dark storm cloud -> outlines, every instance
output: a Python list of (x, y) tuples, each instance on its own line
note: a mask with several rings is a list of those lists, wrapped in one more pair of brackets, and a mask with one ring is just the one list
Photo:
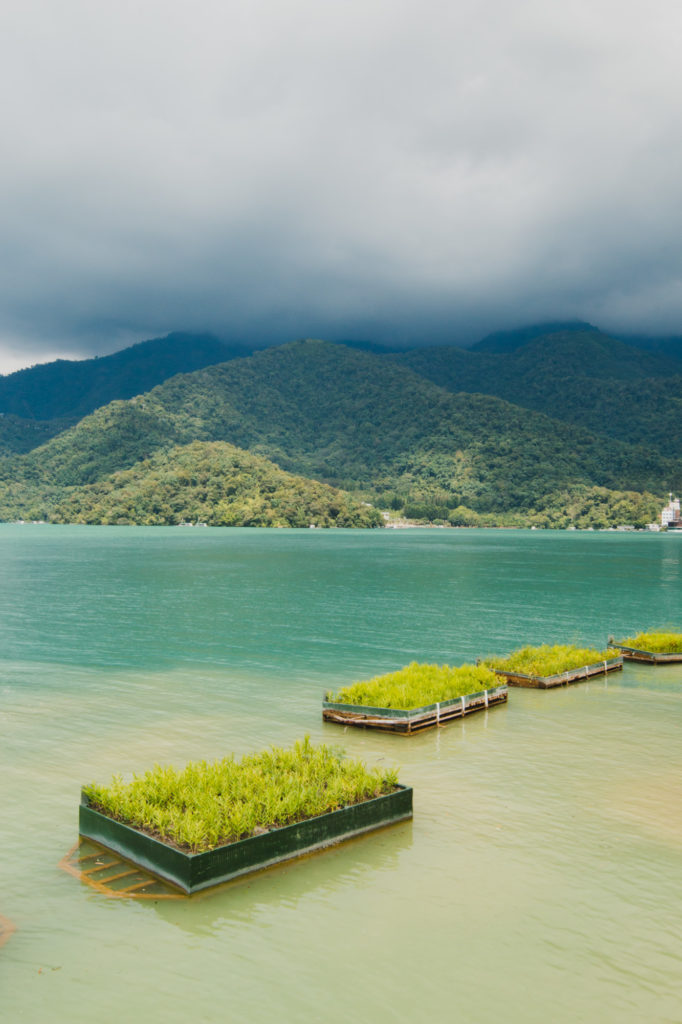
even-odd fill
[(183, 3), (172, 0), (106, 4), (90, 0), (5, 0), (0, 15), (3, 161), (0, 165), (3, 207), (0, 241), (0, 344), (6, 363), (111, 350), (123, 343), (175, 329), (208, 329), (248, 339), (277, 341), (294, 336), (368, 337), (401, 342), (474, 338), (492, 329), (545, 319), (580, 317), (617, 330), (682, 332), (680, 73), (677, 53), (682, 17), (677, 3), (659, 2), (462, 0), (456, 4), (391, 0), (265, 0)]

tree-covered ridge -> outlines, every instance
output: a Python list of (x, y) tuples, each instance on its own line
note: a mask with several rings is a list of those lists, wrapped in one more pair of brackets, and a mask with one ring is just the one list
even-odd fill
[[(67, 419), (73, 422), (115, 399), (127, 399), (148, 390), (172, 376), (249, 354), (250, 350), (238, 344), (229, 344), (207, 334), (174, 333), (166, 337), (142, 342), (107, 356), (81, 360), (58, 360), (0, 376), (0, 413), (11, 414), (26, 420), (42, 420)], [(22, 438), (30, 440), (31, 435), (27, 430)], [(22, 447), (13, 450), (27, 450)]]
[(0, 456), (10, 456), (17, 453), (25, 453), (41, 445), (70, 426), (71, 422), (67, 420), (57, 419), (42, 421), (31, 419), (26, 419), (10, 414), (0, 413)]
[[(20, 518), (58, 523), (168, 525), (204, 523), (211, 526), (298, 527), (374, 527), (384, 525), (380, 513), (329, 486), (288, 474), (263, 457), (246, 452), (224, 442), (194, 442), (189, 445), (162, 450), (136, 463), (132, 468), (107, 475), (96, 482), (76, 487), (24, 488)], [(17, 518), (16, 503), (8, 509), (0, 508), (1, 518)]]
[(448, 500), (486, 510), (530, 507), (541, 494), (576, 483), (661, 493), (681, 470), (675, 462), (614, 440), (604, 439), (486, 395), (452, 395), (416, 374), (374, 355), (318, 342), (307, 341), (261, 352), (252, 358), (175, 378), (136, 401), (145, 410), (151, 402), (175, 417), (181, 431), (207, 433), (262, 452), (287, 469), (379, 497), (392, 489), (413, 499), (446, 495)]
[(645, 351), (593, 330), (562, 332), (533, 338), (512, 351), (472, 351), (451, 347), (424, 348), (386, 357), (410, 368), (455, 393), (462, 391), (489, 394), (603, 435), (654, 448), (663, 454), (682, 458), (682, 361), (671, 353)]
[(396, 508), (422, 503), (452, 511), (461, 507), (486, 515), (520, 514), (524, 516), (546, 506), (552, 495), (577, 488), (603, 488), (661, 494), (682, 484), (679, 463), (660, 454), (588, 432), (490, 396), (452, 393), (384, 357), (323, 342), (305, 341), (266, 350), (251, 357), (175, 377), (146, 394), (125, 402), (112, 402), (31, 454), (0, 461), (0, 487), (9, 508), (8, 495), (26, 486), (56, 489), (90, 484), (115, 471), (129, 468), (160, 450), (197, 441), (225, 441), (269, 458), (285, 470), (353, 491), (375, 504)]
[(546, 323), (529, 325), (523, 327), (496, 331), (484, 337), (470, 347), (471, 352), (508, 352), (513, 351), (535, 338), (545, 335), (573, 331), (595, 331), (599, 329), (584, 321), (559, 321)]

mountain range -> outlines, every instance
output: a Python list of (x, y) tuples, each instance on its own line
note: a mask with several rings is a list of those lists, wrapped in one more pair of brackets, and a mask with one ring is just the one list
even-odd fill
[(175, 335), (135, 345), (111, 356), (79, 362), (57, 361), (0, 378), (0, 518), (93, 522), (164, 522), (199, 521), (261, 525), (378, 525), (377, 509), (421, 521), (543, 526), (641, 524), (655, 517), (666, 493), (682, 486), (682, 434), (680, 430), (682, 362), (676, 345), (640, 347), (606, 335), (588, 324), (554, 324), (491, 336), (469, 350), (453, 347), (381, 350), (377, 347), (304, 340), (254, 352), (206, 335)]

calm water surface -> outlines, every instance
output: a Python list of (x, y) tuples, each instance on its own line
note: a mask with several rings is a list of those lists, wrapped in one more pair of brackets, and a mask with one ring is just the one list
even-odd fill
[[(350, 731), (320, 722), (323, 690), (418, 660), (456, 663), (530, 642), (578, 639), (603, 645), (608, 633), (682, 622), (682, 536), (496, 531), (268, 531), (0, 526), (0, 912), (17, 930), (0, 950), (0, 1019), (8, 1024), (42, 1022), (393, 1022), (682, 1022), (679, 904), (682, 898), (682, 667), (627, 667), (622, 674), (553, 692), (511, 691), (509, 705), (410, 739)], [(80, 784), (164, 762), (220, 756), (288, 742), (304, 735), (341, 745), (370, 764), (398, 763), (402, 781), (415, 787), (414, 821), (194, 898), (164, 902), (107, 899), (56, 867), (76, 839)]]

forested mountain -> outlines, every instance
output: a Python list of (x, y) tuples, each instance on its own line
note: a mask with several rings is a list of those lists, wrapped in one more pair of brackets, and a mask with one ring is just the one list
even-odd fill
[(620, 339), (632, 345), (645, 350), (655, 351), (662, 354), (666, 354), (676, 359), (682, 359), (682, 336), (670, 336), (656, 337), (640, 335), (623, 335)]
[(645, 351), (594, 330), (574, 330), (533, 337), (511, 351), (497, 352), (469, 350), (451, 347), (425, 348), (387, 356), (454, 392), (476, 392), (495, 396), (600, 434), (653, 448), (666, 456), (682, 457), (682, 360), (666, 352)]
[(538, 324), (515, 329), (497, 331), (486, 336), (471, 346), (469, 350), (476, 352), (505, 353), (513, 351), (535, 338), (558, 333), (591, 331), (598, 330), (588, 323), (580, 321), (569, 321)]
[(502, 330), (490, 334), (468, 347), (468, 351), (477, 352), (508, 353), (514, 351), (533, 339), (552, 335), (572, 333), (593, 334), (619, 341), (638, 350), (653, 352), (668, 356), (675, 360), (682, 360), (682, 336), (655, 336), (631, 334), (605, 334), (598, 327), (583, 321), (566, 321), (531, 325), (509, 330)]
[(430, 517), (452, 518), (460, 508), (491, 516), (544, 514), (557, 507), (557, 494), (583, 495), (596, 488), (662, 494), (681, 485), (680, 463), (663, 455), (590, 432), (488, 395), (453, 394), (386, 356), (317, 341), (304, 341), (268, 349), (251, 356), (172, 378), (146, 394), (105, 406), (32, 453), (0, 461), (0, 502), (8, 516), (42, 493), (63, 504), (72, 488), (93, 484), (158, 452), (196, 441), (223, 441), (268, 457), (284, 470), (350, 490), (381, 507), (426, 509)]
[(144, 341), (107, 356), (82, 360), (58, 360), (0, 376), (0, 413), (11, 414), (24, 420), (76, 420), (115, 399), (126, 399), (149, 390), (175, 374), (189, 372), (206, 366), (249, 354), (251, 350), (239, 344), (229, 344), (209, 334), (190, 334), (178, 332), (163, 338)]
[(148, 390), (172, 376), (249, 354), (251, 350), (238, 344), (229, 344), (209, 335), (174, 333), (166, 337), (142, 342), (108, 356), (82, 360), (59, 360), (25, 369), (0, 377), (0, 455), (27, 452), (60, 433), (89, 413), (113, 400), (129, 398)]

